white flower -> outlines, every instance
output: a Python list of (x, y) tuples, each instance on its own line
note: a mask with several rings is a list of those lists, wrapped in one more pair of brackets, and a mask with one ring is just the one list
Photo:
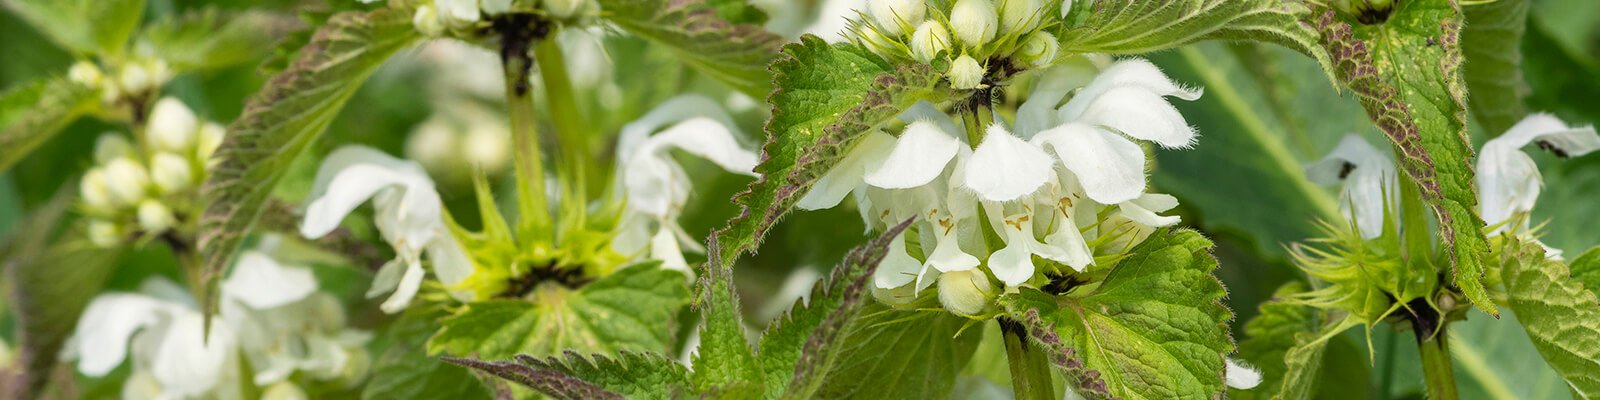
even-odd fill
[[(1490, 140), (1483, 145), (1477, 165), (1477, 181), (1482, 219), (1489, 225), (1499, 225), (1494, 232), (1503, 232), (1517, 224), (1511, 221), (1514, 217), (1530, 212), (1541, 190), (1542, 182), (1537, 166), (1521, 149), (1532, 143), (1563, 158), (1580, 156), (1600, 149), (1600, 137), (1592, 126), (1571, 128), (1552, 115), (1535, 112), (1510, 128), (1500, 137)], [(1527, 224), (1520, 224), (1520, 230), (1527, 230)]]
[(196, 160), (205, 165), (210, 165), (211, 157), (214, 153), (221, 145), (226, 135), (226, 129), (223, 125), (213, 122), (208, 122), (202, 126), (197, 139), (196, 154)]
[(947, 310), (968, 316), (975, 316), (983, 313), (993, 302), (994, 297), (998, 294), (984, 271), (975, 269), (951, 272), (942, 275), (939, 284), (938, 296), (941, 303)]
[(126, 157), (121, 157), (106, 163), (102, 168), (104, 182), (112, 204), (118, 207), (133, 207), (145, 198), (149, 184), (149, 176), (144, 166)]
[[(740, 146), (736, 138), (737, 126), (713, 99), (695, 95), (686, 95), (671, 99), (622, 129), (618, 147), (618, 184), (626, 197), (626, 207), (611, 247), (621, 255), (638, 255), (649, 240), (651, 244), (651, 258), (667, 261), (666, 267), (687, 270), (686, 266), (677, 250), (679, 244), (694, 251), (703, 251), (696, 240), (676, 222), (693, 188), (689, 176), (671, 156), (671, 151), (677, 149), (702, 157), (731, 172), (751, 176), (757, 161), (757, 154)], [(667, 124), (675, 124), (670, 127), (656, 131)]]
[(413, 16), (413, 24), (415, 28), (425, 36), (436, 37), (442, 34), (444, 27), (440, 21), (435, 8), (431, 5), (424, 4), (419, 6)]
[(236, 351), (234, 332), (227, 324), (212, 324), (209, 337), (202, 338), (204, 319), (193, 299), (181, 288), (166, 280), (153, 278), (144, 282), (139, 293), (108, 293), (96, 296), (79, 319), (76, 336), (69, 341), (68, 355), (77, 358), (79, 372), (92, 377), (104, 376), (123, 363), (131, 351), (135, 370), (147, 373), (150, 379), (160, 387), (159, 391), (176, 398), (197, 397), (217, 388), (227, 370), (233, 370)]
[(439, 20), (445, 26), (452, 28), (463, 28), (471, 25), (479, 21), (480, 17), (480, 11), (478, 5), (478, 0), (434, 0), (434, 6), (437, 10)]
[(962, 55), (955, 60), (952, 64), (948, 77), (951, 83), (952, 88), (959, 89), (975, 89), (980, 86), (985, 75), (985, 70), (976, 60), (967, 55)]
[(105, 179), (105, 175), (102, 168), (93, 168), (86, 172), (79, 182), (80, 193), (84, 206), (94, 211), (104, 211), (109, 210), (113, 207), (112, 196), (109, 191), (109, 186)]
[(999, 10), (1000, 16), (1000, 30), (1006, 33), (1031, 31), (1041, 23), (1044, 18), (1042, 1), (1038, 0), (1000, 0), (1003, 8)]
[(1261, 373), (1257, 370), (1251, 367), (1242, 364), (1232, 357), (1225, 357), (1225, 381), (1227, 386), (1237, 389), (1250, 389), (1255, 387), (1261, 383), (1262, 379)]
[(971, 48), (977, 48), (994, 39), (999, 25), (999, 17), (994, 5), (988, 0), (958, 0), (950, 11), (949, 24), (956, 37), (960, 39), (964, 47)]
[(118, 158), (129, 157), (136, 156), (132, 145), (123, 135), (112, 132), (106, 132), (97, 138), (95, 147), (94, 156), (95, 162), (103, 164)]
[[(406, 307), (419, 289), (425, 274), (421, 258), (426, 250), (438, 279), (447, 286), (458, 284), (473, 273), (474, 268), (444, 223), (442, 205), (433, 183), (421, 166), (413, 162), (398, 159), (371, 148), (360, 146), (347, 146), (336, 150), (327, 157), (319, 169), (300, 232), (307, 238), (318, 238), (334, 230), (349, 213), (369, 199), (374, 203), (375, 223), (383, 237), (395, 250), (397, 258), (383, 266), (378, 273), (368, 294), (373, 297), (392, 291), (393, 295), (379, 307), (387, 312), (394, 313)], [(452, 293), (458, 297), (469, 296), (466, 292)]]
[(146, 199), (137, 207), (137, 218), (140, 228), (147, 233), (160, 233), (172, 226), (174, 222), (174, 218), (170, 210), (159, 201), (152, 199)]
[(159, 153), (152, 157), (150, 177), (160, 191), (167, 194), (179, 192), (190, 187), (194, 180), (194, 176), (189, 162), (186, 158), (170, 153)]
[(575, 15), (586, 6), (585, 0), (543, 0), (543, 8), (552, 16), (561, 19), (569, 18)]
[(867, 3), (872, 16), (876, 21), (883, 34), (891, 36), (899, 36), (911, 28), (921, 24), (926, 15), (927, 6), (924, 4), (924, 0), (872, 0)]
[(1398, 213), (1399, 187), (1394, 163), (1383, 153), (1353, 133), (1344, 137), (1336, 148), (1321, 160), (1304, 166), (1308, 180), (1323, 185), (1343, 184), (1339, 201), (1342, 214), (1355, 223), (1364, 239), (1372, 239), (1381, 235), (1384, 228), (1385, 198), (1391, 213)]
[(949, 51), (951, 47), (951, 36), (945, 26), (936, 20), (924, 21), (911, 36), (910, 48), (913, 58), (922, 63), (928, 63), (942, 51)]
[(189, 108), (180, 101), (171, 97), (164, 97), (155, 104), (150, 114), (145, 133), (147, 139), (154, 150), (180, 154), (191, 154), (200, 125), (200, 120)]
[(102, 81), (103, 75), (99, 69), (93, 62), (87, 61), (78, 61), (69, 69), (68, 76), (71, 81), (90, 88), (97, 88)]
[(481, 9), (485, 14), (492, 15), (497, 15), (505, 13), (509, 11), (513, 3), (513, 0), (480, 0), (479, 4)]

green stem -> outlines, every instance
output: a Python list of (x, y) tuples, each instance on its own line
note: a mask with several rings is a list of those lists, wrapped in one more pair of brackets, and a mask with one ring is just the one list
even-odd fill
[(1043, 352), (1029, 344), (1025, 328), (1016, 322), (1004, 318), (998, 319), (1003, 335), (1008, 357), (1015, 398), (1019, 400), (1051, 400), (1059, 398), (1060, 394), (1053, 387), (1051, 368)]
[(528, 242), (552, 238), (546, 198), (544, 170), (529, 75), (533, 62), (527, 50), (535, 39), (530, 27), (524, 22), (513, 18), (497, 24), (503, 34), (501, 54), (514, 149), (514, 161), (517, 184), (519, 219), (517, 231), (519, 240)]
[(559, 216), (565, 230), (581, 230), (585, 223), (587, 196), (586, 184), (589, 155), (589, 131), (582, 114), (578, 107), (558, 40), (542, 40), (535, 48), (535, 58), (539, 64), (539, 68), (552, 118), (557, 131), (562, 162), (564, 169), (561, 173), (564, 184), (562, 190), (562, 210)]
[[(1419, 342), (1419, 347), (1427, 391), (1429, 399), (1442, 400), (1455, 400), (1459, 398), (1455, 381), (1452, 362), (1447, 343), (1447, 336), (1442, 330), (1431, 339)], [(1417, 335), (1426, 335), (1419, 331)]]
[(993, 112), (991, 108), (992, 89), (979, 89), (970, 97), (967, 104), (962, 107), (964, 115), (962, 119), (967, 136), (969, 146), (975, 148), (982, 143), (987, 129), (993, 122)]

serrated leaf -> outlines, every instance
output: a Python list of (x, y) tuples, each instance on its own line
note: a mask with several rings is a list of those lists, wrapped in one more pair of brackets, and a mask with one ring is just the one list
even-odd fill
[(30, 24), (67, 50), (80, 54), (118, 55), (125, 49), (130, 36), (142, 21), (145, 4), (145, 0), (6, 0), (5, 4)]
[(514, 361), (489, 362), (472, 359), (445, 358), (446, 361), (479, 370), (534, 389), (552, 398), (580, 400), (595, 399), (661, 399), (678, 398), (689, 384), (689, 371), (677, 363), (654, 354), (643, 354), (624, 351), (613, 357), (598, 355), (583, 355), (570, 351), (561, 356), (538, 358), (519, 354)]
[(165, 61), (175, 70), (209, 69), (234, 65), (259, 59), (271, 50), (275, 42), (283, 38), (288, 32), (300, 29), (303, 23), (292, 17), (260, 11), (228, 12), (209, 7), (204, 9), (162, 19), (147, 26), (141, 34), (141, 40), (150, 45), (154, 55)]
[(489, 399), (492, 395), (468, 371), (440, 361), (428, 355), (426, 348), (427, 338), (437, 330), (438, 320), (449, 315), (442, 305), (437, 304), (409, 307), (398, 320), (384, 329), (379, 340), (389, 342), (388, 347), (376, 357), (371, 378), (362, 388), (361, 399), (368, 400)]
[[(778, 50), (787, 40), (780, 35), (766, 30), (757, 24), (726, 21), (719, 15), (720, 9), (714, 9), (703, 0), (600, 0), (601, 7), (606, 11), (605, 18), (627, 31), (670, 49), (680, 59), (702, 73), (721, 81), (754, 98), (766, 96), (772, 90), (772, 81), (766, 66), (778, 57)], [(748, 21), (748, 16), (739, 18)]]
[[(958, 375), (971, 358), (981, 338), (981, 329), (962, 330), (971, 320), (955, 316), (942, 310), (896, 310), (873, 301), (862, 311), (865, 315), (837, 346), (841, 355), (827, 379), (814, 395), (815, 398), (833, 399), (844, 398), (871, 399), (941, 399), (950, 397), (956, 384)], [(933, 299), (927, 298), (924, 306), (931, 308)]]
[(1322, 9), (1318, 22), (1324, 43), (1337, 64), (1337, 75), (1360, 99), (1374, 123), (1398, 149), (1400, 169), (1421, 186), (1422, 196), (1437, 217), (1441, 250), (1449, 255), (1455, 285), (1478, 307), (1494, 315), (1496, 309), (1480, 280), (1484, 273), (1482, 259), (1489, 245), (1482, 231), (1484, 224), (1477, 214), (1472, 151), (1465, 132), (1465, 87), (1459, 70), (1462, 62), (1459, 35), (1461, 17), (1459, 7), (1451, 0), (1399, 1), (1385, 23), (1353, 27), (1337, 18), (1332, 10)]
[(529, 300), (519, 299), (494, 300), (467, 304), (463, 310), (441, 321), (442, 328), (428, 342), (429, 353), (493, 360), (508, 360), (517, 355), (540, 357), (557, 354), (565, 350), (606, 353), (622, 350), (645, 351), (666, 351), (670, 349), (673, 317), (678, 309), (688, 302), (688, 291), (681, 272), (659, 268), (659, 263), (640, 263), (624, 268), (575, 290), (550, 281), (534, 288)]
[(1501, 276), (1506, 288), (1508, 307), (1518, 315), (1524, 329), (1546, 362), (1565, 379), (1576, 396), (1583, 399), (1600, 398), (1600, 364), (1600, 298), (1584, 283), (1572, 278), (1571, 270), (1589, 271), (1599, 267), (1594, 265), (1600, 258), (1593, 257), (1579, 258), (1572, 269), (1558, 261), (1546, 260), (1543, 247), (1531, 242), (1523, 242), (1513, 239), (1502, 255)]
[(47, 78), (37, 81), (21, 84), (0, 94), (0, 173), (7, 170), (98, 103), (93, 89), (61, 78)]
[(912, 221), (908, 220), (888, 230), (876, 239), (852, 251), (826, 278), (814, 284), (808, 305), (798, 299), (791, 311), (773, 321), (761, 338), (760, 353), (765, 375), (766, 398), (806, 399), (812, 397), (816, 391), (832, 373), (833, 367), (843, 354), (843, 347), (837, 343), (863, 319), (862, 310), (874, 300), (869, 299), (870, 278), (886, 254), (891, 240), (902, 233)]
[(701, 343), (690, 362), (696, 372), (692, 380), (694, 391), (702, 394), (721, 391), (749, 391), (759, 396), (765, 388), (760, 360), (756, 356), (746, 337), (739, 296), (733, 286), (732, 261), (724, 262), (718, 258), (723, 252), (718, 237), (714, 236), (709, 239), (708, 248), (709, 259), (700, 269), (694, 306), (701, 314), (703, 322), (700, 332)]
[(1268, 398), (1280, 390), (1286, 374), (1285, 354), (1292, 348), (1300, 344), (1297, 338), (1298, 334), (1314, 332), (1317, 326), (1316, 312), (1308, 306), (1282, 302), (1282, 298), (1307, 291), (1307, 284), (1299, 281), (1292, 281), (1278, 288), (1274, 295), (1274, 300), (1260, 304), (1260, 314), (1245, 325), (1244, 331), (1248, 338), (1239, 343), (1239, 356), (1257, 366), (1262, 374), (1262, 381), (1253, 392), (1261, 392), (1260, 398)]
[[(1026, 324), (1034, 313), (1052, 328), (1041, 332), (1030, 327), (1030, 336), (1042, 343), (1050, 343), (1049, 332), (1074, 352), (1059, 351), (1080, 358), (1081, 377), (1095, 370), (1105, 386), (1080, 384), (1074, 386), (1083, 396), (1132, 399), (1205, 398), (1220, 397), (1225, 389), (1223, 381), (1223, 357), (1235, 349), (1227, 328), (1233, 313), (1219, 302), (1227, 293), (1211, 273), (1218, 265), (1209, 252), (1213, 244), (1194, 231), (1166, 229), (1154, 233), (1132, 250), (1132, 255), (1116, 264), (1100, 286), (1082, 296), (1052, 296), (1033, 289), (1024, 289), (1018, 294), (1001, 297), (1001, 303), (1008, 314)], [(1075, 366), (1069, 361), (1055, 364)], [(1071, 377), (1074, 368), (1066, 369)]]
[(261, 213), (272, 190), (288, 170), (289, 164), (322, 134), (357, 88), (389, 57), (418, 39), (410, 10), (385, 8), (366, 13), (348, 12), (335, 15), (314, 37), (288, 69), (272, 78), (263, 89), (248, 100), (241, 115), (227, 127), (227, 138), (214, 156), (219, 162), (203, 186), (201, 197), (211, 201), (202, 217), (199, 244), (203, 259), (202, 288), (198, 288), (206, 315), (215, 315), (217, 281)]
[(1304, 20), (1311, 10), (1302, 3), (1277, 0), (1107, 0), (1093, 3), (1093, 10), (1080, 26), (1075, 26), (1059, 35), (1063, 51), (1123, 54), (1142, 54), (1176, 47), (1204, 40), (1257, 41), (1274, 43), (1309, 55), (1325, 66), (1332, 66), (1328, 53), (1318, 43), (1318, 32)]
[(1521, 42), (1528, 22), (1529, 0), (1498, 0), (1464, 7), (1466, 25), (1462, 31), (1462, 52), (1467, 61), (1463, 69), (1463, 75), (1470, 93), (1469, 102), (1470, 111), (1489, 138), (1498, 137), (1528, 113), (1522, 102), (1527, 90), (1523, 77)]

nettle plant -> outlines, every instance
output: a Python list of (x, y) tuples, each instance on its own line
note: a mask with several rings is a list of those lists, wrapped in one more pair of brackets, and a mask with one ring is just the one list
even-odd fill
[[(968, 398), (1008, 388), (1013, 398), (1303, 398), (1354, 395), (1345, 381), (1382, 357), (1389, 368), (1397, 332), (1413, 337), (1427, 397), (1459, 399), (1453, 351), (1469, 355), (1475, 382), (1502, 397), (1508, 389), (1482, 381), (1483, 356), (1450, 345), (1489, 322), (1518, 328), (1575, 399), (1600, 395), (1600, 249), (1573, 257), (1543, 244), (1545, 226), (1530, 214), (1543, 184), (1534, 148), (1564, 159), (1600, 150), (1600, 134), (1522, 107), (1518, 48), (1528, 1), (1368, 0), (869, 0), (843, 16), (838, 39), (774, 34), (764, 9), (736, 0), (407, 0), (335, 2), (294, 19), (264, 12), (201, 11), (140, 26), (145, 3), (7, 0), (4, 4), (79, 60), (60, 76), (8, 91), (0, 101), (0, 169), (9, 169), (82, 114), (128, 128), (99, 137), (85, 173), (26, 221), (4, 247), (19, 328), (21, 378), (2, 387), (23, 398), (74, 395), (52, 372), (62, 359), (90, 382), (108, 381), (123, 398)], [(445, 41), (494, 53), (504, 96), (452, 111), (506, 122), (474, 123), (474, 155), (509, 146), (511, 176), (498, 185), (489, 162), (454, 160), (448, 128), (420, 126), (415, 151), (471, 180), (471, 206), (457, 208), (423, 164), (359, 144), (337, 143), (320, 159), (313, 151), (364, 82), (412, 47)], [(1351, 134), (1323, 159), (1301, 166), (1243, 100), (1236, 83), (1191, 45), (1224, 41), (1260, 86), (1277, 86), (1266, 48), (1282, 48), (1315, 71), (1306, 83), (1358, 101), (1365, 126), (1390, 140), (1388, 153)], [(784, 218), (803, 220), (853, 206), (867, 237), (819, 280), (801, 274), (802, 298), (771, 296), (790, 308), (764, 326), (745, 312), (735, 268), (762, 268), (754, 255)], [(1200, 212), (1258, 206), (1271, 221), (1316, 224), (1310, 236), (1263, 235), (1301, 273), (1276, 289), (1237, 335), (1213, 240)], [(263, 59), (271, 77), (226, 127), (161, 92), (172, 76)], [(1203, 162), (1245, 164), (1295, 199), (1195, 188), (1228, 177), (1178, 172), (1190, 182), (1151, 182), (1165, 159), (1221, 145), (1232, 159)], [(700, 183), (723, 174), (751, 179), (731, 203), (739, 213), (705, 238), (685, 228)], [(133, 290), (105, 290), (122, 256), (154, 245), (171, 249), (184, 285), (147, 277)], [(323, 264), (371, 264), (360, 290), (373, 310), (347, 317)], [(748, 144), (739, 113), (762, 99), (769, 105), (762, 146)], [(1332, 348), (1363, 326), (1369, 357), (1354, 367)], [(564, 33), (631, 38), (642, 48), (598, 38), (600, 57), (561, 37)], [(286, 199), (277, 186), (297, 174), (311, 175), (304, 198)], [(1281, 121), (1318, 119), (1281, 106), (1269, 110)], [(1469, 126), (1490, 138), (1474, 153)], [(1336, 202), (1313, 184), (1342, 185)], [(615, 59), (617, 75), (586, 61)], [(662, 84), (692, 75), (702, 87)]]

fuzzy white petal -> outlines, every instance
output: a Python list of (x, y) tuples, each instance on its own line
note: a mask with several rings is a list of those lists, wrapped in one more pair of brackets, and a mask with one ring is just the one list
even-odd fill
[[(618, 141), (618, 160), (629, 160), (651, 135), (662, 127), (674, 123), (698, 117), (710, 118), (728, 127), (737, 127), (732, 119), (717, 101), (705, 96), (696, 94), (687, 94), (674, 97), (665, 101), (643, 116), (625, 125), (621, 130)], [(738, 128), (732, 128), (736, 133)]]
[(1382, 234), (1384, 206), (1386, 198), (1391, 209), (1398, 199), (1398, 179), (1394, 165), (1384, 154), (1357, 135), (1351, 134), (1344, 137), (1338, 146), (1323, 159), (1305, 166), (1308, 180), (1321, 184), (1344, 183), (1340, 200), (1341, 212), (1357, 225), (1363, 238), (1375, 238)]
[[(1162, 216), (1157, 214), (1159, 211), (1146, 207), (1152, 204), (1138, 200), (1124, 202), (1119, 204), (1119, 208), (1124, 216), (1133, 221), (1151, 227), (1162, 227), (1174, 225), (1181, 221), (1181, 217), (1177, 216)], [(1158, 202), (1154, 204), (1163, 204)]]
[(176, 394), (179, 399), (201, 395), (216, 388), (224, 369), (229, 367), (228, 363), (236, 351), (231, 327), (225, 324), (211, 324), (209, 337), (205, 337), (205, 317), (197, 312), (178, 313), (160, 339), (152, 357), (151, 373), (169, 394)]
[(847, 195), (863, 183), (865, 172), (881, 164), (895, 144), (895, 138), (888, 134), (876, 131), (862, 138), (849, 153), (828, 172), (816, 181), (810, 191), (797, 202), (796, 207), (807, 210), (813, 210), (830, 208), (838, 204)]
[(127, 293), (107, 293), (94, 298), (79, 319), (73, 349), (79, 358), (77, 365), (79, 372), (92, 377), (104, 376), (121, 364), (127, 356), (130, 339), (136, 331), (159, 322), (163, 313), (172, 308), (173, 304), (142, 295)]
[(1196, 133), (1174, 106), (1155, 93), (1138, 87), (1118, 87), (1107, 91), (1089, 104), (1077, 121), (1108, 128), (1137, 139), (1152, 141), (1165, 148), (1190, 148), (1196, 143)]
[(878, 288), (887, 289), (897, 288), (911, 283), (916, 279), (922, 268), (922, 263), (918, 261), (907, 253), (905, 242), (905, 233), (897, 236), (891, 241), (887, 254), (880, 263), (874, 275), (874, 283)]
[(1032, 193), (1044, 185), (1053, 173), (1051, 157), (1041, 149), (1012, 135), (1000, 125), (992, 125), (988, 129), (985, 139), (966, 162), (964, 168), (964, 185), (978, 194), (981, 199), (989, 201), (1011, 201)]
[(1226, 385), (1235, 389), (1249, 389), (1253, 388), (1261, 383), (1262, 379), (1261, 373), (1256, 369), (1242, 365), (1233, 358), (1229, 357), (1225, 359), (1225, 375)]
[(258, 251), (246, 251), (241, 254), (232, 273), (223, 283), (223, 292), (227, 297), (238, 300), (254, 309), (265, 309), (278, 307), (304, 298), (317, 290), (318, 285), (310, 269), (302, 266), (286, 266)]
[(1069, 123), (1045, 131), (1036, 136), (1034, 142), (1048, 146), (1054, 150), (1062, 163), (1077, 179), (1088, 197), (1101, 204), (1113, 204), (1137, 198), (1145, 190), (1146, 178), (1144, 170), (1146, 157), (1142, 148), (1126, 138), (1111, 132), (1079, 123)]
[[(1570, 157), (1583, 155), (1600, 148), (1600, 137), (1592, 127), (1570, 128), (1554, 117), (1547, 114), (1533, 114), (1516, 124), (1500, 137), (1489, 141), (1483, 146), (1477, 167), (1477, 180), (1479, 192), (1481, 216), (1488, 225), (1504, 224), (1514, 216), (1531, 210), (1541, 190), (1542, 180), (1536, 164), (1521, 148), (1536, 141), (1542, 146)], [(1496, 231), (1508, 229), (1512, 224), (1499, 226)]]
[(663, 229), (652, 236), (650, 250), (651, 258), (662, 261), (661, 268), (665, 269), (689, 272), (689, 267), (677, 244), (678, 242), (675, 236), (671, 231)]
[(865, 174), (864, 181), (874, 186), (890, 189), (900, 189), (920, 186), (930, 182), (941, 174), (947, 165), (956, 155), (962, 145), (961, 141), (943, 131), (931, 121), (917, 121), (908, 125), (882, 163)]
[(407, 306), (418, 291), (425, 276), (425, 272), (419, 263), (413, 262), (407, 264), (403, 275), (399, 281), (392, 295), (380, 305), (380, 309), (387, 313), (396, 313), (402, 310)]
[(1090, 106), (1106, 93), (1117, 88), (1136, 88), (1158, 96), (1171, 96), (1186, 100), (1197, 100), (1202, 94), (1201, 90), (1184, 88), (1173, 82), (1149, 61), (1137, 58), (1129, 58), (1117, 62), (1107, 67), (1066, 104), (1061, 110), (1064, 120), (1070, 121), (1080, 118)]

